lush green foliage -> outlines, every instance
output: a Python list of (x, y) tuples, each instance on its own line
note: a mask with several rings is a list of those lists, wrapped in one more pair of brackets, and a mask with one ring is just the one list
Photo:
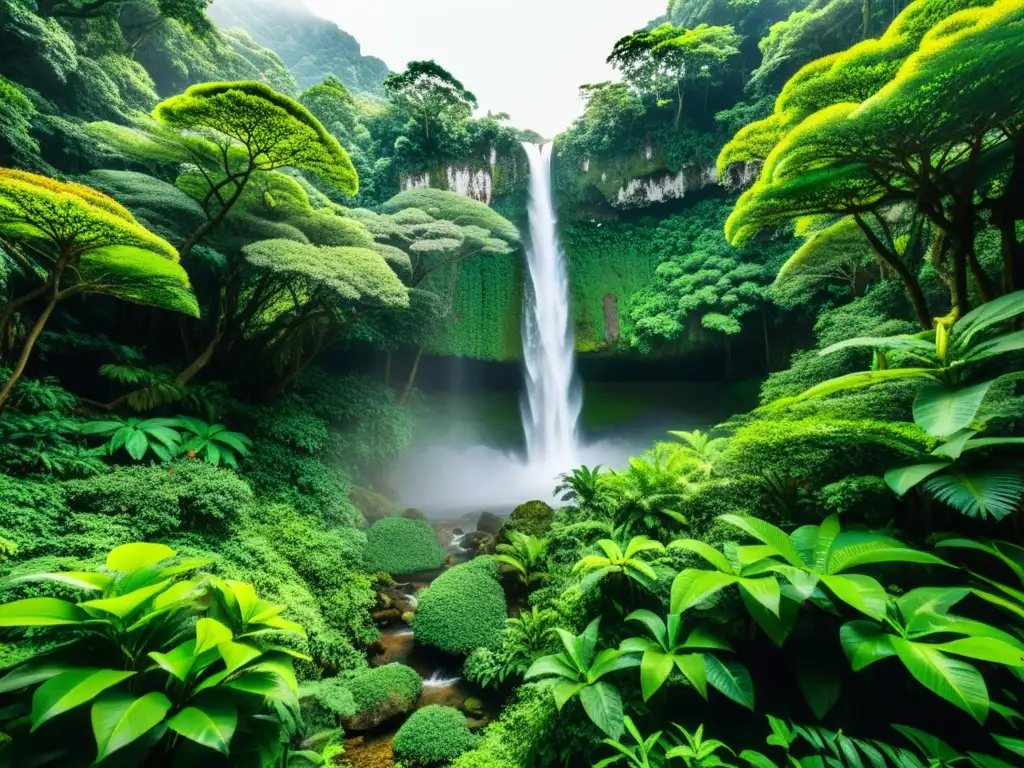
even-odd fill
[(430, 705), (416, 711), (402, 726), (395, 735), (394, 750), (396, 757), (417, 766), (432, 766), (443, 765), (477, 745), (479, 739), (470, 732), (464, 715), (454, 708), (436, 705)]
[(491, 645), (496, 641), (504, 625), (507, 614), (505, 595), (498, 581), (498, 562), (492, 557), (480, 557), (470, 562), (455, 566), (438, 577), (419, 597), (419, 605), (413, 621), (413, 629), (417, 641), (447, 652), (465, 654), (478, 647)]
[(368, 531), (366, 548), (364, 554), (368, 569), (399, 575), (438, 568), (444, 563), (444, 552), (431, 527), (426, 521), (396, 517), (388, 517), (375, 522)]
[(422, 689), (422, 680), (414, 670), (404, 665), (394, 663), (364, 671), (346, 683), (354, 704), (354, 714), (359, 715), (376, 711), (387, 705), (392, 706), (392, 698), (399, 704), (399, 708), (410, 708), (419, 696)]

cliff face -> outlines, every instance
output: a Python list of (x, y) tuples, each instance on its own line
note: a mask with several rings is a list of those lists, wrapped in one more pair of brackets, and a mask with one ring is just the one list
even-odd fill
[(216, 0), (209, 11), (210, 17), (223, 29), (239, 28), (247, 32), (258, 44), (276, 51), (303, 90), (321, 82), (330, 74), (337, 76), (350, 91), (383, 95), (383, 80), (391, 73), (385, 63), (378, 58), (362, 55), (358, 41), (331, 21), (316, 16), (299, 0)]
[[(492, 146), (479, 156), (467, 158), (460, 162), (441, 164), (415, 172), (403, 174), (400, 179), (401, 190), (426, 187), (446, 190), (471, 197), (489, 205), (526, 190), (528, 177), (528, 163), (518, 144), (510, 144), (499, 149)], [(519, 218), (516, 212), (510, 213), (506, 210), (501, 212), (515, 219)]]

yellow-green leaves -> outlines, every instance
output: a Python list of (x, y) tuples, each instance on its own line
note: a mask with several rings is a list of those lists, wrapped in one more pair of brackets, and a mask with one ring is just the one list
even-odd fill
[(0, 605), (0, 627), (22, 627), (79, 624), (91, 618), (89, 614), (74, 604), (55, 598), (31, 598)]
[(71, 669), (47, 680), (35, 692), (32, 698), (31, 717), (33, 731), (50, 719), (92, 700), (102, 692), (133, 676), (136, 672), (105, 669), (88, 669)]
[(175, 551), (166, 545), (149, 543), (133, 543), (120, 546), (110, 551), (106, 559), (106, 566), (107, 570), (130, 574), (141, 569), (155, 565), (175, 555)]
[(154, 117), (165, 124), (184, 130), (207, 129), (221, 134), (244, 148), (257, 170), (268, 171), (287, 166), (304, 169), (317, 175), (345, 194), (353, 195), (358, 192), (358, 177), (349, 157), (337, 141), (303, 105), (260, 82), (241, 81), (237, 82), (212, 82), (193, 86), (184, 93), (166, 100), (155, 108)]

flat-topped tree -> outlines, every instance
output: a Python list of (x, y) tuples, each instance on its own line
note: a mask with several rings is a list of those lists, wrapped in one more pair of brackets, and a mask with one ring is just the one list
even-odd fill
[(287, 240), (263, 240), (244, 247), (245, 259), (256, 274), (250, 282), (242, 312), (251, 318), (246, 331), (246, 342), (280, 377), (279, 391), (286, 389), (319, 354), (340, 338), (347, 328), (368, 312), (379, 309), (400, 311), (410, 306), (409, 292), (382, 256), (372, 249), (363, 247), (319, 247)]
[[(357, 174), (346, 152), (337, 141), (304, 106), (261, 82), (202, 83), (157, 105), (153, 114), (158, 122), (180, 131), (198, 132), (217, 149), (221, 161), (218, 175), (213, 175), (204, 167), (209, 158), (198, 158), (197, 168), (209, 186), (201, 201), (208, 219), (181, 248), (182, 258), (212, 229), (220, 224), (243, 192), (253, 174), (289, 167), (308, 171), (346, 194), (353, 195), (359, 190)], [(192, 154), (196, 150), (187, 144)]]
[(404, 72), (391, 74), (384, 82), (384, 87), (391, 99), (423, 125), (425, 138), (430, 139), (430, 126), (445, 120), (467, 119), (478, 104), (474, 94), (466, 89), (452, 74), (432, 60), (424, 61), (411, 61)]
[(13, 368), (0, 391), (0, 409), (23, 373), (34, 346), (58, 302), (83, 294), (103, 294), (140, 304), (169, 309), (198, 317), (199, 310), (186, 273), (178, 263), (178, 254), (170, 244), (138, 224), (131, 214), (113, 199), (88, 186), (63, 182), (18, 170), (0, 169), (0, 242), (17, 255), (26, 274), (44, 275), (42, 283), (19, 297), (13, 298), (0, 311), (0, 331), (4, 336), (14, 313), (38, 300), (44, 304), (14, 360)]
[[(1007, 0), (988, 7), (964, 10), (934, 25), (888, 83), (862, 103), (837, 103), (814, 112), (786, 133), (767, 157), (759, 180), (740, 200), (726, 230), (734, 242), (763, 227), (776, 226), (799, 216), (828, 213), (854, 216), (868, 240), (883, 259), (891, 244), (879, 247), (878, 229), (885, 234), (887, 214), (895, 204), (909, 207), (936, 229), (942, 257), (952, 260), (954, 305), (961, 314), (969, 309), (968, 269), (984, 302), (993, 291), (974, 251), (975, 230), (981, 214), (980, 199), (992, 207), (1024, 185), (1024, 169), (1020, 168), (1021, 111), (1024, 106), (1024, 8)], [(890, 263), (907, 285), (923, 326), (930, 327), (930, 318), (899, 257)], [(1012, 231), (1004, 244), (1005, 269), (1010, 277), (1020, 248)]]

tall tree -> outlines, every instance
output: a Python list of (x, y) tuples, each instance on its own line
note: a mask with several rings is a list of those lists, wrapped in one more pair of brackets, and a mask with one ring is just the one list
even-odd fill
[(474, 94), (467, 90), (452, 74), (432, 60), (410, 62), (405, 72), (392, 74), (384, 81), (384, 88), (394, 102), (423, 124), (425, 138), (430, 139), (430, 126), (445, 120), (467, 119), (478, 104)]
[(655, 94), (660, 105), (671, 103), (673, 99), (663, 99), (663, 94), (674, 91), (675, 110), (674, 127), (679, 128), (686, 90), (701, 82), (704, 87), (705, 110), (707, 94), (716, 77), (730, 58), (739, 54), (740, 37), (731, 26), (714, 26), (702, 24), (692, 29), (685, 29), (666, 22), (650, 31), (642, 30), (619, 39), (606, 61), (622, 72), (625, 79), (638, 90)]
[(178, 262), (178, 254), (169, 243), (140, 226), (127, 210), (104, 194), (84, 185), (68, 183), (16, 170), (0, 169), (0, 243), (16, 260), (26, 276), (46, 275), (38, 286), (9, 301), (0, 311), (0, 337), (5, 337), (14, 313), (38, 301), (43, 304), (13, 361), (13, 367), (0, 391), (1, 410), (15, 385), (22, 375), (33, 349), (57, 304), (80, 294), (103, 294), (140, 304), (164, 308), (198, 317), (198, 307), (186, 274)]

